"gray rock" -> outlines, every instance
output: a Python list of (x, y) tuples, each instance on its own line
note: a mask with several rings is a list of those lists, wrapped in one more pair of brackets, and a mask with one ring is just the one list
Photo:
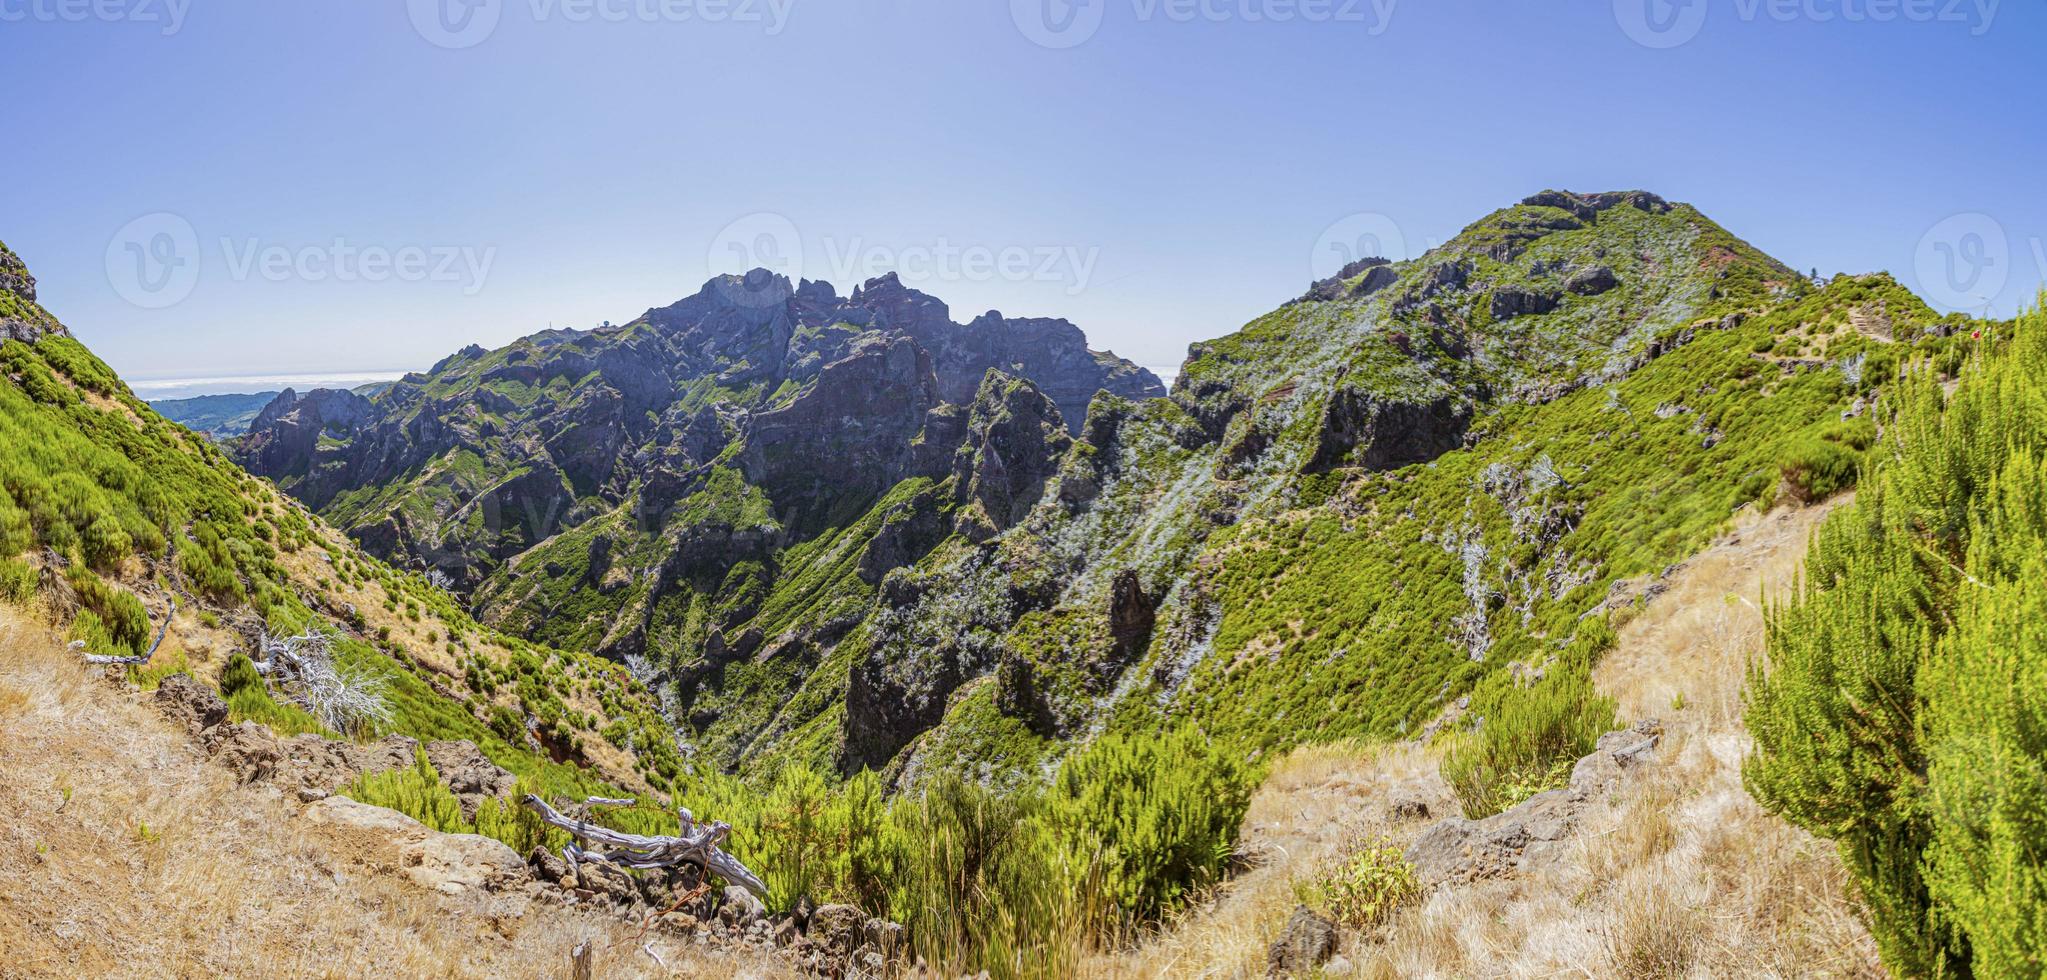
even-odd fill
[(722, 893), (723, 900), (719, 909), (719, 918), (737, 926), (746, 926), (766, 914), (766, 907), (759, 898), (742, 886), (727, 886)]
[(230, 713), (228, 707), (215, 691), (187, 674), (179, 673), (161, 680), (153, 696), (157, 708), (169, 719), (184, 726), (190, 734), (197, 735), (224, 722)]
[(1389, 400), (1374, 392), (1342, 384), (1328, 397), (1319, 420), (1318, 449), (1303, 471), (1324, 472), (1351, 464), (1376, 472), (1430, 461), (1462, 446), (1471, 418), (1471, 407), (1447, 395), (1429, 402)]
[(1597, 750), (1574, 765), (1570, 786), (1538, 795), (1505, 812), (1476, 821), (1457, 817), (1446, 819), (1425, 830), (1404, 852), (1423, 887), (1509, 876), (1558, 859), (1586, 807), (1606, 797), (1653, 764), (1661, 733), (1660, 724), (1644, 720), (1628, 729), (1601, 736)]
[(471, 741), (435, 741), (426, 746), (427, 756), (443, 782), (458, 799), (466, 820), (474, 821), (483, 800), (507, 797), (516, 785), (517, 779), (513, 774), (489, 761)]
[(1518, 286), (1505, 286), (1494, 291), (1491, 300), (1491, 313), (1496, 320), (1504, 320), (1526, 315), (1539, 315), (1548, 313), (1556, 309), (1561, 301), (1556, 294)]
[(1599, 295), (1616, 288), (1620, 282), (1611, 267), (1597, 266), (1574, 273), (1565, 283), (1564, 289), (1573, 294), (1583, 296)]
[(1290, 917), (1282, 934), (1268, 950), (1268, 974), (1277, 977), (1309, 977), (1333, 955), (1338, 945), (1338, 935), (1335, 923), (1304, 906), (1297, 907)]

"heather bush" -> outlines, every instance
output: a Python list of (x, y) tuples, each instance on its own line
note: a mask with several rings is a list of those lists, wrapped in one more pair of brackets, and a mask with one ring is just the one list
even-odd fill
[(1885, 404), (1892, 409), (1856, 502), (1831, 516), (1816, 535), (1803, 582), (1788, 600), (1769, 609), (1766, 657), (1752, 666), (1746, 721), (1757, 746), (1743, 773), (1760, 803), (1816, 834), (1834, 840), (1868, 907), (1870, 926), (1889, 969), (1901, 976), (2040, 976), (2047, 936), (2047, 720), (2041, 692), (2047, 691), (2047, 609), (2039, 589), (2047, 565), (2047, 331), (2047, 316), (2036, 310), (2019, 319), (2005, 344), (1978, 351), (1949, 395), (1929, 371), (1913, 369)]

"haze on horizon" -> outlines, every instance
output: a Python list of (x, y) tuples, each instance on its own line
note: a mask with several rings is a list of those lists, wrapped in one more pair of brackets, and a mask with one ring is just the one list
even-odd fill
[(2036, 188), (2047, 139), (2024, 110), (2047, 80), (2035, 49), (2047, 23), (2038, 5), (1626, 0), (1576, 5), (1250, 0), (1196, 4), (1123, 0), (963, 5), (916, 0), (702, 2), (430, 0), (337, 6), (118, 0), (113, 19), (71, 18), (63, 4), (0, 1), (0, 81), (11, 93), (11, 178), (0, 190), (0, 235), (38, 272), (46, 305), (136, 382), (418, 371), (469, 342), (497, 345), (543, 328), (620, 322), (694, 292), (709, 275), (761, 265), (850, 288), (885, 270), (946, 301), (960, 321), (986, 310), (1073, 319), (1098, 347), (1155, 367), (1283, 302), (1361, 248), (1412, 257), (1489, 211), (1551, 185), (1587, 191), (1640, 187), (1691, 204), (1786, 263), (1822, 272), (1888, 270), (1939, 307), (2010, 314), (2036, 297), (2047, 261), (2047, 200)]

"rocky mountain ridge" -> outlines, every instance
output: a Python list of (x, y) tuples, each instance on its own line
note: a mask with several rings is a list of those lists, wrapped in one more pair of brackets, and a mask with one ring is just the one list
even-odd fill
[[(685, 301), (599, 335), (551, 333), (494, 353), (471, 348), (376, 399), (376, 422), (308, 438), (327, 415), (279, 426), (316, 453), (292, 491), (393, 554), (446, 555), (482, 617), (506, 630), (624, 660), (666, 689), (685, 743), (722, 769), (771, 770), (787, 761), (887, 771), (898, 782), (945, 770), (1020, 777), (1101, 730), (1190, 715), (1260, 743), (1412, 730), (1496, 670), (1535, 670), (1595, 612), (1604, 588), (1700, 541), (1716, 522), (1773, 489), (1779, 447), (1875, 394), (1848, 362), (1887, 354), (1892, 338), (1826, 333), (1874, 307), (1889, 320), (1932, 322), (1931, 312), (1881, 277), (1815, 285), (1686, 206), (1644, 192), (1546, 192), (1484, 217), (1447, 244), (1411, 261), (1362, 260), (1230, 336), (1194, 345), (1169, 398), (1128, 397), (1103, 380), (1079, 413), (1072, 372), (1100, 362), (1059, 323), (984, 317), (961, 329), (936, 300), (881, 279), (842, 299), (822, 284), (727, 276)], [(673, 379), (638, 371), (664, 351), (699, 379), (666, 403)], [(421, 462), (416, 435), (450, 433), (467, 448)], [(1057, 347), (1040, 357), (995, 343), (1036, 331)], [(380, 466), (410, 473), (393, 484), (361, 481)]]

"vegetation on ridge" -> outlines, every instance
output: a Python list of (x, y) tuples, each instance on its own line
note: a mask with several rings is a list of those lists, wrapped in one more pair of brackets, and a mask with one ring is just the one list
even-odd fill
[(1747, 721), (1759, 749), (1745, 772), (1760, 801), (1814, 833), (1833, 839), (1861, 887), (1885, 961), (1897, 974), (1917, 976), (2040, 976), (2047, 942), (2047, 726), (2040, 695), (2047, 685), (2041, 586), (2047, 566), (2047, 314), (2037, 309), (1990, 335), (1948, 395), (1930, 364), (1912, 364), (1892, 397), (1857, 500), (1821, 527), (1797, 594), (1771, 610), (1767, 659), (1754, 665)]

